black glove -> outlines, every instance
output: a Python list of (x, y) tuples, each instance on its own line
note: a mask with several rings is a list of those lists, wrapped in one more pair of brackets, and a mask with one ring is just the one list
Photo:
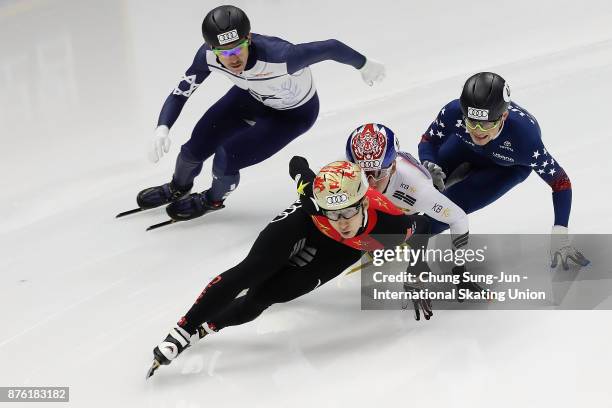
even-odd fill
[(321, 213), (314, 201), (313, 184), (316, 175), (309, 167), (308, 161), (303, 157), (299, 156), (295, 156), (290, 160), (289, 167), (289, 174), (295, 181), (299, 199), (303, 210), (310, 215), (320, 215)]
[[(471, 292), (480, 292), (484, 290), (479, 284), (472, 282), (464, 282), (463, 274), (466, 270), (465, 265), (460, 266), (456, 266), (452, 268), (452, 272), (455, 276), (459, 275), (459, 282), (456, 286), (457, 290), (466, 289)], [(460, 303), (464, 301), (463, 299), (459, 298), (456, 300)]]
[[(415, 316), (415, 320), (420, 321), (420, 315), (421, 309), (426, 320), (428, 320), (433, 316), (431, 300), (427, 299), (414, 299), (405, 302), (402, 306), (403, 309), (407, 309), (410, 301), (412, 303), (414, 310)], [(409, 292), (418, 293), (423, 289), (415, 284), (404, 282), (404, 291)]]
[(299, 156), (293, 156), (289, 163), (289, 173), (291, 178), (297, 181), (295, 176), (301, 175), (300, 179), (302, 179), (308, 174), (312, 173), (314, 179), (314, 174), (310, 168), (309, 169), (309, 164), (307, 160), (303, 157)]

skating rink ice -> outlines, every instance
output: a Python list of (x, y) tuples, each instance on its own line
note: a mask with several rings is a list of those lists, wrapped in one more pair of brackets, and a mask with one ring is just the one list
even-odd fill
[[(403, 149), (416, 155), (419, 138), (445, 102), (458, 97), (465, 78), (478, 71), (493, 70), (509, 81), (514, 99), (539, 119), (545, 144), (571, 177), (574, 197), (570, 225), (571, 233), (611, 234), (610, 188), (611, 160), (609, 127), (612, 87), (612, 3), (603, 0), (571, 1), (351, 1), (244, 0), (233, 3), (248, 12), (254, 32), (282, 37), (295, 43), (337, 38), (387, 66), (387, 79), (380, 87), (368, 88), (355, 69), (328, 61), (312, 67), (321, 100), (321, 115), (313, 128), (269, 160), (243, 171), (241, 183), (221, 213), (147, 233), (144, 227), (166, 219), (160, 209), (116, 221), (114, 214), (132, 208), (139, 189), (169, 181), (178, 150), (203, 112), (230, 87), (230, 81), (213, 73), (191, 98), (171, 132), (172, 152), (155, 166), (145, 156), (163, 102), (201, 46), (200, 23), (206, 11), (222, 3), (190, 0), (0, 0), (0, 386), (70, 386), (70, 407), (153, 407), (184, 408), (243, 407), (610, 407), (611, 317), (610, 311), (436, 311), (433, 320), (416, 322), (409, 311), (360, 311), (359, 274), (341, 277), (289, 304), (273, 306), (254, 322), (207, 337), (145, 383), (144, 377), (153, 357), (151, 352), (190, 305), (211, 278), (243, 259), (259, 231), (296, 197), (286, 166), (292, 155), (305, 155), (315, 168), (342, 155), (347, 134), (359, 124), (370, 121), (383, 122), (396, 131)], [(469, 217), (471, 233), (548, 233), (554, 221), (549, 187), (534, 174), (491, 206)], [(210, 184), (209, 161), (195, 184), (200, 191)]]

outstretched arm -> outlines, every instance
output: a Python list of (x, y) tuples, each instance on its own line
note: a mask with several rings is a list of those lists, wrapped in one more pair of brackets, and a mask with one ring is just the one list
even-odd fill
[(443, 169), (438, 165), (438, 152), (441, 146), (452, 133), (457, 127), (461, 127), (461, 120), (457, 121), (458, 113), (458, 106), (453, 100), (442, 108), (435, 119), (421, 137), (418, 147), (418, 151), (419, 159), (431, 174), (434, 184), (438, 190), (443, 191), (445, 187), (444, 183), (446, 176)]
[(464, 211), (447, 197), (442, 194), (431, 183), (419, 183), (416, 187), (416, 191), (414, 194), (416, 200), (413, 207), (416, 211), (421, 212), (438, 221), (449, 225), (452, 237), (453, 247), (460, 248), (468, 244), (469, 232), (469, 224), (468, 217)]
[(564, 170), (548, 151), (540, 140), (533, 144), (528, 151), (530, 157), (523, 164), (528, 166), (543, 180), (552, 188), (552, 198), (554, 210), (554, 225), (566, 227), (568, 226), (572, 200), (572, 188), (570, 179)]
[(203, 45), (199, 50), (194, 59), (193, 63), (182, 77), (180, 82), (172, 92), (166, 99), (159, 116), (157, 126), (152, 144), (149, 153), (149, 159), (153, 162), (157, 162), (164, 154), (169, 152), (171, 141), (169, 137), (169, 131), (179, 116), (187, 100), (210, 73), (206, 61), (206, 52), (207, 46)]
[(206, 52), (207, 46), (203, 45), (198, 51), (194, 59), (192, 64), (181, 78), (179, 83), (167, 98), (162, 108), (158, 121), (158, 126), (164, 126), (171, 128), (177, 119), (183, 107), (187, 100), (199, 86), (210, 74), (206, 60)]
[(530, 156), (528, 165), (552, 188), (552, 198), (554, 210), (554, 224), (551, 233), (551, 267), (556, 267), (560, 258), (564, 270), (569, 268), (568, 259), (579, 265), (584, 267), (591, 262), (586, 258), (570, 244), (568, 233), (568, 225), (571, 208), (572, 198), (572, 188), (570, 179), (564, 170), (548, 151), (539, 138), (529, 151)]
[(385, 76), (385, 70), (384, 65), (373, 60), (369, 60), (363, 55), (347, 45), (335, 39), (320, 41), (293, 45), (288, 52), (287, 59), (287, 68), (289, 75), (316, 63), (329, 60), (352, 66), (360, 71), (362, 78), (368, 85), (372, 86), (375, 82), (379, 82), (383, 80)]
[(289, 172), (291, 177), (296, 183), (296, 187), (303, 210), (310, 215), (320, 215), (321, 213), (319, 208), (314, 199), (312, 187), (316, 175), (310, 168), (308, 162), (304, 157), (299, 156), (295, 156), (290, 160), (289, 167)]

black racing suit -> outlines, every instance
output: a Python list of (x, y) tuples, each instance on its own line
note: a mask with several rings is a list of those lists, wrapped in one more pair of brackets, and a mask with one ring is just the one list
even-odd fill
[[(188, 333), (194, 333), (199, 325), (205, 322), (214, 330), (251, 321), (272, 304), (290, 301), (309, 292), (331, 280), (361, 258), (362, 251), (323, 234), (313, 221), (318, 212), (311, 200), (312, 188), (306, 188), (301, 192), (300, 199), (279, 215), (260, 233), (247, 256), (242, 262), (222, 273), (210, 282), (184, 317), (178, 322)], [(400, 211), (393, 207), (393, 214), (375, 209), (371, 205), (368, 219), (376, 225), (368, 225), (359, 231), (369, 230), (369, 235), (393, 234), (396, 241), (398, 236), (406, 236), (406, 231), (412, 229), (412, 234), (428, 234), (430, 225), (424, 216), (396, 214)], [(305, 159), (294, 157), (290, 164), (290, 173), (298, 183), (307, 183), (311, 187), (315, 176)], [(395, 246), (402, 242), (384, 242), (383, 247)], [(235, 298), (243, 289), (249, 289), (245, 296)]]

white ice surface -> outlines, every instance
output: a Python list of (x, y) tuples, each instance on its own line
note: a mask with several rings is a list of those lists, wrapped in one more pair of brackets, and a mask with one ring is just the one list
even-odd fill
[[(610, 384), (610, 312), (498, 312), (438, 311), (432, 321), (416, 323), (408, 312), (360, 312), (358, 275), (337, 280), (290, 304), (273, 306), (253, 323), (223, 331), (192, 348), (171, 366), (162, 368), (150, 382), (143, 381), (153, 347), (191, 304), (208, 280), (243, 258), (255, 237), (271, 218), (293, 200), (294, 189), (285, 169), (292, 154), (306, 155), (315, 167), (341, 155), (347, 132), (366, 120), (386, 123), (399, 134), (403, 149), (415, 153), (418, 140), (441, 106), (458, 95), (466, 76), (485, 69), (499, 72), (512, 84), (513, 98), (539, 118), (545, 144), (570, 175), (574, 194), (570, 228), (573, 233), (612, 233), (610, 198), (609, 110), (612, 81), (612, 4), (608, 1), (502, 1), (439, 2), (254, 0), (236, 2), (250, 15), (254, 31), (300, 42), (337, 37), (388, 66), (388, 80), (378, 88), (368, 88), (352, 68), (328, 62), (313, 67), (323, 112), (313, 129), (266, 162), (243, 171), (241, 184), (222, 213), (146, 234), (143, 227), (165, 219), (159, 210), (116, 221), (113, 214), (132, 207), (137, 190), (169, 179), (178, 149), (203, 111), (230, 87), (228, 80), (212, 75), (192, 97), (172, 131), (173, 145), (170, 155), (154, 166), (146, 162), (146, 147), (163, 101), (188, 65), (201, 41), (199, 27), (204, 13), (218, 3), (189, 0), (170, 2), (155, 0), (0, 0), (0, 386), (70, 385), (72, 407), (291, 407), (402, 406), (457, 407), (612, 407)], [(470, 217), (472, 233), (549, 233), (553, 215), (549, 187), (534, 175), (491, 206)], [(196, 184), (203, 190), (211, 182), (208, 162)]]

